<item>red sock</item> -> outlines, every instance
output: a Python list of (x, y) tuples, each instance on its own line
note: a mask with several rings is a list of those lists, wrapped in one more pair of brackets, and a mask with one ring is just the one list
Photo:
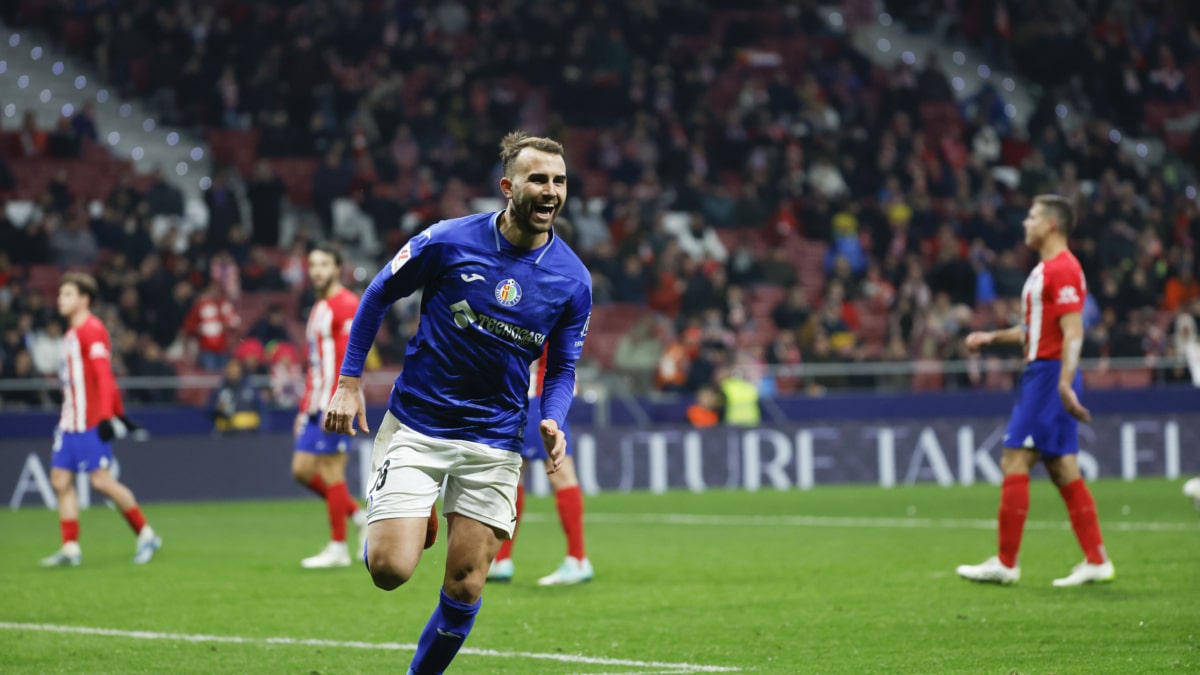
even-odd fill
[(60, 520), (61, 537), (63, 544), (78, 541), (79, 533), (79, 524), (78, 520), (65, 520)]
[(344, 502), (343, 507), (347, 518), (351, 517), (359, 510), (360, 506), (356, 500), (349, 492), (348, 488), (343, 491), (344, 497)]
[(1107, 558), (1102, 539), (1094, 499), (1083, 479), (1079, 478), (1071, 483), (1060, 488), (1060, 493), (1066, 504), (1074, 531), (1088, 562), (1094, 564), (1103, 564)]
[(585, 558), (583, 515), (583, 505), (581, 488), (576, 485), (557, 491), (556, 496), (556, 505), (562, 527), (566, 536), (568, 556), (581, 560)]
[(322, 498), (326, 497), (328, 490), (328, 488), (319, 474), (315, 474), (305, 485), (310, 490)]
[(136, 505), (123, 512), (125, 518), (135, 533), (139, 534), (146, 525), (146, 521), (144, 516), (141, 511), (139, 506)]
[(326, 495), (327, 510), (331, 529), (331, 542), (346, 542), (346, 521), (347, 517), (346, 502), (351, 501), (345, 481), (341, 481), (328, 488)]
[(519, 484), (517, 488), (516, 507), (516, 520), (511, 538), (502, 542), (500, 549), (496, 556), (496, 560), (504, 560), (512, 557), (512, 550), (516, 537), (524, 506), (524, 490), (523, 485)]
[(1017, 559), (1029, 506), (1029, 474), (1014, 474), (1005, 477), (1002, 484), (1002, 492), (998, 518), (999, 561), (1010, 568), (1017, 566)]

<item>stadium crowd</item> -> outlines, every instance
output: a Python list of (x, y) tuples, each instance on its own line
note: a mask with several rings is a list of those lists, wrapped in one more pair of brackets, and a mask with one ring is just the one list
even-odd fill
[[(1116, 127), (1139, 130), (1146, 101), (1162, 95), (1195, 105), (1200, 94), (1159, 71), (1196, 62), (1200, 33), (1195, 18), (1172, 26), (1138, 2), (1143, 21), (1116, 24), (1103, 12), (1078, 35), (1104, 70), (1131, 57), (1137, 80), (1092, 77), (1078, 92), (1088, 116), (1069, 127), (1057, 112), (1056, 88), (1047, 88), (1026, 124), (1016, 123), (999, 88), (988, 85), (959, 99), (937, 61), (880, 69), (824, 25), (810, 0), (779, 0), (750, 11), (744, 2), (679, 0), (568, 3), (350, 0), (78, 3), (23, 3), (8, 20), (39, 27), (61, 45), (94, 61), (107, 81), (146, 102), (164, 121), (194, 129), (245, 132), (258, 143), (253, 158), (317, 157), (309, 193), (300, 198), (262, 161), (245, 177), (232, 165), (215, 166), (205, 197), (209, 228), (156, 227), (156, 216), (183, 214), (183, 195), (161, 176), (121, 180), (102, 203), (75, 198), (66, 170), (44, 186), (29, 222), (11, 223), (0, 208), (0, 368), (3, 378), (53, 376), (63, 327), (30, 270), (46, 265), (94, 268), (120, 374), (163, 375), (195, 367), (219, 372), (233, 355), (248, 373), (294, 372), (304, 299), (242, 317), (248, 298), (304, 294), (304, 253), (310, 242), (334, 237), (334, 202), (350, 197), (368, 217), (374, 236), (394, 247), (412, 234), (399, 226), (405, 214), (423, 225), (468, 213), (470, 197), (495, 195), (498, 137), (515, 127), (564, 140), (572, 173), (568, 236), (593, 273), (595, 303), (620, 308), (629, 323), (593, 324), (588, 353), (641, 390), (696, 392), (732, 366), (777, 392), (917, 386), (921, 376), (770, 376), (770, 366), (875, 361), (933, 363), (967, 358), (960, 338), (967, 330), (1015, 324), (1021, 286), (1031, 261), (1020, 225), (1034, 194), (1057, 191), (1078, 203), (1078, 226), (1071, 240), (1091, 284), (1085, 357), (1158, 357), (1184, 353), (1200, 312), (1196, 253), (1200, 211), (1174, 163), (1145, 167), (1113, 140)], [(77, 156), (98, 134), (88, 107), (49, 131), (26, 125), (0, 152), (0, 157)], [(958, 3), (957, 32), (982, 42), (1000, 64), (1029, 69), (1028, 47), (1006, 33), (972, 32), (966, 21), (979, 4), (1035, 24), (1033, 2)], [(284, 197), (310, 204), (315, 217), (293, 240), (280, 241)], [(391, 312), (382, 358), (397, 361), (416, 313)], [(1011, 386), (1011, 377), (990, 378), (981, 369), (928, 381), (931, 388)], [(37, 403), (41, 394), (0, 392), (6, 404)], [(6, 185), (0, 168), (0, 201), (19, 193), (19, 174)], [(147, 400), (171, 400), (171, 390), (138, 392)], [(1186, 381), (1186, 370), (1165, 369), (1160, 379)]]

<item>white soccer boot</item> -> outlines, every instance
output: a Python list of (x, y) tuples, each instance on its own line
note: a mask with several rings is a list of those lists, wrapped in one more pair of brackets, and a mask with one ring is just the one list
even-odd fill
[(538, 580), (538, 586), (571, 585), (591, 581), (594, 576), (594, 571), (590, 561), (586, 558), (581, 560), (568, 556), (556, 571)]
[(1112, 582), (1115, 578), (1115, 569), (1113, 563), (1109, 560), (1097, 565), (1084, 561), (1073, 567), (1071, 573), (1065, 577), (1053, 580), (1052, 585), (1056, 587), (1068, 587), (1101, 582)]
[(495, 560), (491, 563), (487, 577), (487, 581), (492, 582), (507, 582), (511, 581), (514, 575), (514, 564), (512, 558), (507, 558), (502, 560)]
[(303, 559), (301, 563), (302, 567), (309, 569), (343, 567), (350, 567), (351, 561), (345, 542), (329, 542), (321, 552), (311, 557)]
[(157, 536), (153, 529), (149, 525), (145, 525), (138, 535), (133, 564), (147, 564), (153, 557), (162, 544), (161, 538)]
[(79, 566), (82, 560), (81, 549), (78, 542), (66, 542), (60, 549), (52, 555), (41, 559), (40, 563), (43, 567), (66, 566)]
[(1020, 577), (1019, 567), (1008, 567), (1001, 563), (998, 556), (994, 556), (977, 565), (961, 565), (957, 567), (956, 571), (959, 576), (972, 581), (987, 583), (993, 583), (1005, 585), (1017, 582)]

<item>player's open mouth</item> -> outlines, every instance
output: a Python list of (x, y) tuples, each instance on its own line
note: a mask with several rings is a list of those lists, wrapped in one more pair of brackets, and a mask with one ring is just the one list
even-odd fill
[(552, 203), (547, 203), (543, 204), (539, 204), (534, 207), (534, 214), (543, 220), (548, 220), (552, 218), (556, 210), (556, 205)]

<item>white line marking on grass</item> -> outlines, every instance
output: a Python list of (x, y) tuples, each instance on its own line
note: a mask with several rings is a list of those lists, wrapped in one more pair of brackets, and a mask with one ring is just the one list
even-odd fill
[[(417, 646), (413, 644), (342, 641), (306, 638), (274, 637), (261, 638), (227, 635), (213, 635), (133, 631), (83, 626), (6, 622), (0, 622), (0, 630), (20, 630), (130, 638), (135, 639), (178, 641), (200, 643), (219, 643), (303, 646), (413, 652)], [(558, 654), (495, 650), (465, 647), (460, 650), (460, 654), (506, 658), (522, 658), (565, 663), (659, 669), (658, 673), (711, 673), (740, 672), (739, 668), (698, 664), (632, 660), (567, 654)], [(641, 671), (640, 675), (653, 675)]]
[[(995, 519), (951, 519), (867, 517), (719, 515), (656, 513), (601, 513), (589, 512), (584, 518), (589, 522), (611, 524), (656, 524), (710, 526), (782, 526), (805, 527), (905, 529), (972, 529), (993, 530), (997, 527)], [(1200, 532), (1200, 523), (1172, 522), (1135, 522), (1106, 520), (1103, 525), (1104, 531), (1147, 532)], [(1071, 524), (1065, 521), (1027, 521), (1025, 529), (1044, 530), (1070, 530)], [(554, 517), (543, 514), (527, 514), (524, 519), (532, 521), (553, 520)]]

